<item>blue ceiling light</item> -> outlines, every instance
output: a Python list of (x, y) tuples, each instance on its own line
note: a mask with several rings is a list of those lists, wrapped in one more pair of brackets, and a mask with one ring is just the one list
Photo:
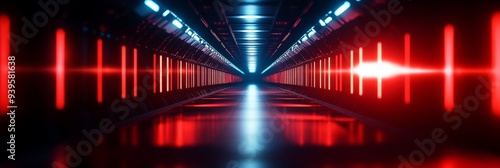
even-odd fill
[(339, 8), (335, 10), (334, 15), (337, 16), (341, 15), (343, 13), (351, 6), (350, 2), (346, 1), (339, 7)]
[(321, 26), (325, 26), (327, 24), (322, 20), (320, 18), (319, 22)]
[(160, 7), (159, 6), (159, 5), (152, 0), (145, 0), (144, 3), (144, 4), (153, 10), (153, 11), (158, 12)]
[(164, 17), (166, 17), (169, 13), (170, 15), (171, 11), (167, 9), (162, 15)]
[(325, 22), (325, 24), (331, 23), (330, 22), (334, 19), (330, 16), (326, 18), (324, 22)]
[(176, 20), (172, 21), (172, 24), (178, 28), (179, 28), (179, 29), (183, 27), (183, 25), (180, 21)]

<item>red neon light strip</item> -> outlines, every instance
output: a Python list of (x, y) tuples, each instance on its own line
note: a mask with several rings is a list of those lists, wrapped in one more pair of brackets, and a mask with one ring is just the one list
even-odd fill
[(444, 109), (450, 112), (453, 110), (454, 102), (454, 91), (453, 93), (454, 87), (453, 75), (454, 61), (454, 29), (453, 25), (449, 24), (445, 26), (444, 31), (444, 38), (445, 60), (445, 71), (444, 69), (445, 74), (444, 95)]
[(335, 58), (335, 76), (336, 74), (335, 83), (335, 90), (338, 91), (339, 89), (338, 84), (339, 78), (338, 80), (339, 75), (338, 77), (338, 70), (339, 72), (338, 67), (338, 55), (336, 55)]
[[(328, 59), (328, 90), (331, 90), (331, 60), (329, 56)], [(306, 75), (306, 79), (307, 81), (307, 77)]]
[(98, 103), (102, 103), (103, 95), (103, 61), (102, 63), (103, 56), (102, 43), (102, 39), (98, 39), (97, 44), (97, 101)]
[(322, 71), (322, 60), (319, 60), (320, 73), (319, 74), (319, 87), (321, 90), (322, 86), (322, 82), (323, 84), (322, 79), (322, 75), (323, 77), (322, 73), (323, 69)]
[[(405, 34), (404, 39), (404, 52), (405, 64), (405, 68), (409, 69), (410, 67), (410, 34)], [(410, 74), (406, 74), (405, 76), (404, 85), (404, 100), (405, 104), (410, 104), (410, 93), (411, 95), (410, 88)]]
[(353, 94), (354, 92), (353, 87), (354, 89), (353, 85), (354, 87), (353, 80), (353, 72), (354, 74), (353, 69), (353, 51), (351, 51), (350, 54), (350, 93)]
[(64, 109), (65, 103), (65, 31), (62, 29), (58, 29), (56, 32), (56, 108), (60, 110)]
[[(382, 77), (379, 75), (377, 78), (377, 98), (380, 99), (382, 98)], [(377, 61), (380, 65), (382, 62), (382, 44), (383, 43), (379, 42), (377, 44)]]
[(170, 65), (169, 63), (169, 59), (170, 58), (166, 57), (166, 83), (165, 81), (166, 85), (166, 91), (168, 92), (170, 89), (170, 84), (169, 81), (170, 83), (169, 75), (170, 77), (169, 68), (170, 70), (169, 65)]
[(157, 71), (156, 66), (156, 54), (153, 54), (153, 93), (156, 93), (156, 86), (157, 84), (156, 81), (157, 83), (156, 76)]
[(133, 88), (134, 92), (133, 93), (134, 97), (137, 97), (137, 50), (135, 47), (133, 51), (134, 53), (133, 52), (134, 59), (133, 57), (134, 61), (134, 70), (133, 68), (134, 74), (133, 81), (134, 83)]
[(339, 81), (340, 79), (339, 86), (339, 91), (342, 92), (343, 88), (342, 90), (343, 84), (342, 85), (343, 81), (342, 79), (343, 75), (342, 62), (342, 54), (340, 54), (339, 59), (339, 70), (340, 68), (339, 75)]
[(126, 47), (123, 45), (121, 48), (122, 66), (121, 71), (121, 85), (122, 83), (121, 90), (121, 96), (122, 98), (126, 98)]
[(500, 12), (495, 12), (492, 18), (492, 28), (492, 61), (493, 65), (492, 70), (493, 70), (492, 87), (492, 100), (491, 105), (492, 111), (495, 116), (500, 117), (500, 104), (497, 102), (500, 102)]
[[(362, 96), (363, 94), (363, 76), (359, 75), (359, 95)], [(359, 64), (360, 66), (363, 62), (363, 48), (359, 48)]]
[(0, 78), (2, 82), (0, 82), (0, 112), (3, 116), (4, 115), (8, 112), (7, 106), (9, 105), (8, 94), (8, 81), (7, 83), (8, 77), (8, 57), (10, 54), (10, 22), (9, 18), (5, 15), (0, 15), (0, 67), (2, 67), (0, 73)]

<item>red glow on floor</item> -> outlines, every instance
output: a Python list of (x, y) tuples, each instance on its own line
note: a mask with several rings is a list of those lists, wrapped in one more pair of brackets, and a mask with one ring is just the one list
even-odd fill
[(382, 132), (380, 131), (376, 131), (375, 134), (375, 142), (378, 144), (382, 144), (384, 141), (384, 136)]
[(492, 23), (491, 27), (492, 31), (492, 68), (493, 72), (492, 77), (493, 75), (492, 82), (492, 97), (491, 104), (492, 111), (495, 116), (500, 117), (500, 104), (497, 102), (500, 102), (500, 12), (495, 12), (492, 18)]
[[(363, 94), (363, 76), (361, 75), (359, 75), (359, 91), (358, 91), (360, 96), (364, 95)], [(359, 48), (359, 65), (363, 64), (363, 48)]]
[(126, 98), (126, 47), (123, 45), (121, 48), (121, 80), (121, 98)]
[(454, 103), (454, 83), (453, 79), (454, 57), (454, 29), (453, 25), (449, 24), (445, 26), (444, 31), (444, 46), (445, 66), (444, 71), (445, 75), (444, 90), (444, 108), (449, 112), (453, 111)]
[[(379, 74), (377, 77), (377, 98), (380, 99), (382, 98), (382, 76)], [(383, 43), (379, 42), (377, 44), (377, 63), (380, 64), (382, 63), (382, 44)]]
[(60, 110), (64, 109), (65, 103), (65, 31), (62, 29), (58, 29), (56, 32), (56, 64), (55, 68), (56, 72), (56, 108)]
[(7, 107), (9, 103), (8, 100), (8, 81), (7, 83), (8, 77), (8, 65), (7, 60), (8, 62), (8, 57), (10, 54), (10, 22), (9, 18), (5, 15), (0, 15), (0, 68), (1, 66), (0, 74), (0, 78), (2, 82), (0, 82), (0, 114), (5, 115), (8, 111)]
[(156, 67), (156, 54), (153, 54), (153, 93), (156, 93), (157, 82), (156, 77), (157, 70)]
[(103, 61), (102, 63), (103, 56), (102, 39), (98, 39), (97, 44), (97, 101), (98, 103), (102, 103), (103, 95)]
[(133, 53), (133, 61), (134, 65), (133, 74), (134, 72), (133, 77), (133, 96), (136, 97), (137, 97), (137, 50), (138, 49), (134, 48)]
[(320, 107), (320, 105), (316, 104), (306, 104), (290, 103), (269, 103), (269, 106), (278, 107), (285, 107), (294, 108), (305, 107), (303, 108), (310, 107)]
[(186, 107), (190, 107), (207, 108), (212, 108), (229, 107), (233, 107), (237, 105), (238, 104), (230, 103), (209, 103), (205, 104), (193, 104), (183, 105)]
[[(409, 69), (410, 67), (410, 34), (405, 34), (404, 39), (404, 52), (405, 68)], [(410, 74), (406, 74), (405, 76), (404, 85), (404, 100), (405, 104), (410, 104), (410, 93), (411, 95), (410, 88)]]

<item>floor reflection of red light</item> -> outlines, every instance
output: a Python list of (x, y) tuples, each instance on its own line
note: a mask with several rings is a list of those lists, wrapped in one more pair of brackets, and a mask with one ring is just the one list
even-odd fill
[(131, 143), (133, 146), (137, 146), (139, 143), (139, 132), (137, 124), (133, 124), (135, 125), (132, 125), (131, 132)]
[(357, 126), (357, 144), (360, 145), (364, 145), (365, 141), (364, 143), (364, 125), (362, 123), (358, 123)]
[(185, 107), (214, 107), (212, 108), (221, 107), (231, 107), (237, 105), (234, 103), (209, 103), (205, 104), (193, 104), (185, 105)]
[(376, 131), (375, 134), (375, 142), (378, 144), (380, 144), (384, 142), (384, 136), (382, 132), (380, 131)]
[(134, 48), (133, 53), (133, 65), (134, 63), (133, 68), (133, 96), (136, 97), (137, 97), (137, 74), (138, 76), (137, 71), (137, 50), (138, 49)]
[(1, 114), (6, 114), (8, 103), (7, 88), (8, 72), (7, 61), (10, 54), (10, 22), (9, 18), (5, 15), (0, 15), (0, 68), (1, 66), (0, 75), (0, 80), (5, 82), (0, 82), (0, 108)]
[[(377, 78), (377, 98), (380, 99), (382, 98), (382, 78), (380, 74)], [(382, 44), (383, 43), (379, 42), (377, 44), (377, 63), (380, 64), (382, 63)]]
[(283, 107), (297, 108), (304, 107), (318, 107), (321, 105), (315, 104), (305, 104), (289, 103), (269, 103), (270, 106)]

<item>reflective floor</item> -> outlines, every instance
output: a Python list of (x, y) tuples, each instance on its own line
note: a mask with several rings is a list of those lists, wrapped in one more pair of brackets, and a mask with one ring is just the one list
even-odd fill
[[(414, 139), (375, 128), (307, 100), (269, 86), (248, 85), (231, 88), (213, 95), (165, 112), (153, 118), (122, 127), (105, 137), (104, 142), (93, 150), (91, 154), (82, 161), (82, 167), (173, 167), (177, 168), (198, 167), (241, 167), (248, 168), (271, 167), (409, 167), (415, 166), (452, 168), (457, 167), (500, 167), (500, 157), (491, 154), (442, 145), (438, 147), (428, 156), (423, 154), (427, 149), (432, 150), (433, 145), (424, 146), (422, 151), (412, 152), (415, 148)], [(63, 161), (66, 157), (62, 146), (54, 157), (54, 161)]]

